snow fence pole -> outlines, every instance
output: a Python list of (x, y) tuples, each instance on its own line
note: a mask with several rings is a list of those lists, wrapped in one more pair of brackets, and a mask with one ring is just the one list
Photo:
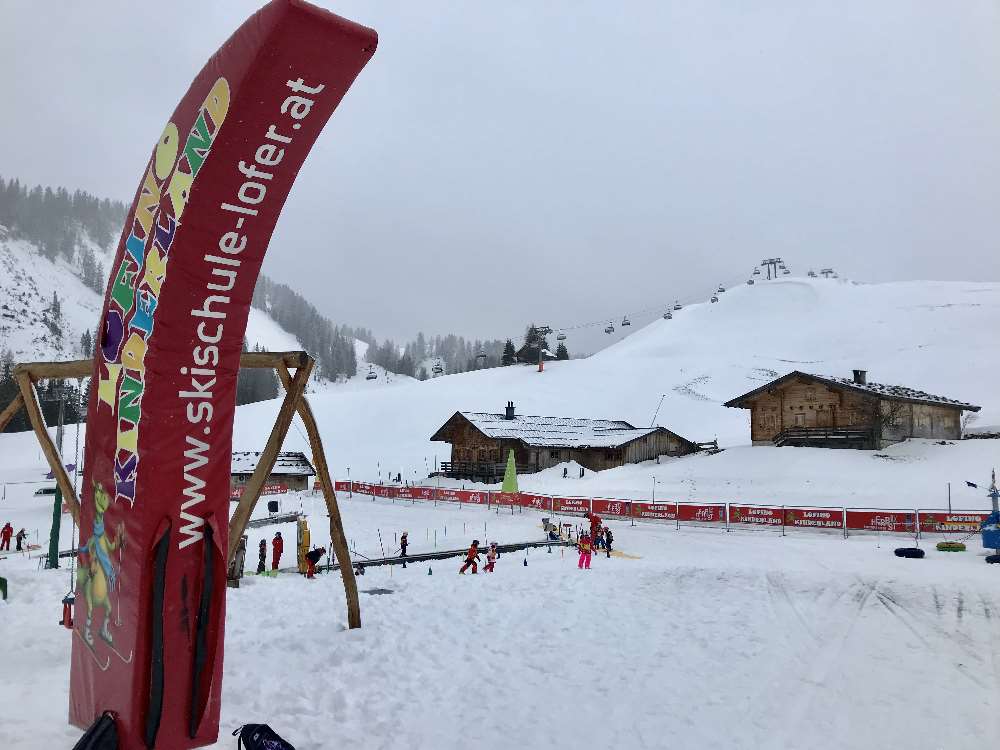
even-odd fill
[(786, 536), (785, 521), (785, 507), (783, 504), (782, 509), (782, 517), (781, 515), (782, 523), (782, 536)]
[(842, 516), (843, 538), (846, 540), (848, 537), (848, 531), (846, 519), (846, 508), (842, 508)]

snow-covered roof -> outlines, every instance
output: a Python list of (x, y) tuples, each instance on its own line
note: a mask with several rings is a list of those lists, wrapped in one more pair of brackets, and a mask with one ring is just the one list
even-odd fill
[[(519, 415), (515, 415), (513, 419), (507, 419), (504, 414), (468, 412), (458, 412), (487, 437), (494, 439), (516, 439), (531, 447), (554, 448), (616, 448), (658, 431), (670, 432), (661, 427), (637, 428), (625, 421)], [(441, 429), (431, 439), (440, 439)]]
[(728, 402), (724, 405), (742, 407), (742, 402), (795, 376), (808, 378), (827, 384), (877, 396), (884, 399), (949, 406), (968, 411), (979, 411), (981, 407), (953, 399), (898, 385), (892, 385), (870, 382), (860, 383), (851, 378), (822, 375), (793, 371), (761, 387)]
[[(309, 476), (315, 475), (315, 470), (310, 462), (302, 452), (280, 452), (270, 475)], [(262, 452), (241, 452), (233, 451), (231, 474), (253, 474)]]

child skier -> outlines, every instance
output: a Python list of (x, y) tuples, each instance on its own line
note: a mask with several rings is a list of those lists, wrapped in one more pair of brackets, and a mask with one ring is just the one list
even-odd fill
[(495, 563), (498, 555), (497, 550), (497, 543), (492, 541), (486, 554), (486, 560), (487, 562), (484, 568), (484, 572), (494, 572)]
[(402, 567), (406, 569), (406, 561), (408, 542), (408, 531), (403, 531), (400, 537), (400, 544), (401, 556), (403, 559)]
[(473, 574), (477, 574), (479, 555), (479, 540), (475, 539), (467, 552), (467, 556), (464, 564), (460, 569), (459, 573), (464, 574), (467, 569), (471, 566)]
[(27, 536), (27, 533), (23, 527), (17, 534), (15, 538), (16, 540), (16, 551), (22, 551), (23, 547), (22, 546)]
[(6, 550), (10, 551), (10, 541), (13, 534), (13, 527), (8, 521), (1, 530), (0, 528), (0, 551)]
[(278, 570), (280, 558), (283, 551), (283, 540), (281, 536), (281, 531), (275, 533), (275, 535), (272, 541), (272, 564), (271, 568), (273, 572)]
[(611, 555), (612, 545), (614, 539), (613, 534), (610, 528), (605, 528), (604, 536), (605, 540), (605, 546), (607, 554), (607, 558), (610, 558)]
[(604, 527), (599, 526), (596, 533), (593, 538), (593, 546), (595, 550), (598, 549), (604, 548), (605, 544), (604, 539)]
[(256, 573), (259, 575), (265, 572), (266, 565), (267, 545), (266, 540), (262, 538), (260, 541), (258, 549), (259, 554), (258, 557), (258, 563)]
[(312, 550), (305, 555), (307, 563), (307, 579), (315, 579), (315, 567), (318, 562), (326, 552), (326, 548), (320, 547)]
[(578, 565), (578, 569), (590, 569), (592, 548), (590, 533), (584, 532), (578, 541), (578, 547), (580, 554)]

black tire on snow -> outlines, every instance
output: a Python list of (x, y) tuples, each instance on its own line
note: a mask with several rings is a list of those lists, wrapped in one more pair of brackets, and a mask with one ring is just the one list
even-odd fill
[(901, 547), (894, 550), (895, 556), (904, 558), (917, 559), (924, 558), (925, 554), (923, 549), (915, 547)]
[(990, 555), (985, 557), (987, 564), (1000, 564), (1000, 554), (994, 554)]

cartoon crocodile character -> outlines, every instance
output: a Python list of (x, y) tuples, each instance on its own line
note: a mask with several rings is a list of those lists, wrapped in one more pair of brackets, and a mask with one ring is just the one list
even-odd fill
[(87, 608), (85, 627), (83, 636), (88, 645), (94, 646), (92, 626), (95, 605), (104, 610), (104, 617), (99, 635), (109, 644), (113, 643), (110, 625), (112, 608), (110, 600), (110, 592), (114, 589), (118, 574), (111, 557), (112, 553), (125, 546), (124, 522), (118, 522), (116, 537), (112, 539), (104, 524), (104, 515), (110, 504), (109, 496), (102, 486), (95, 481), (93, 484), (95, 512), (92, 535), (78, 551), (81, 557), (77, 578), (78, 585), (84, 592)]

